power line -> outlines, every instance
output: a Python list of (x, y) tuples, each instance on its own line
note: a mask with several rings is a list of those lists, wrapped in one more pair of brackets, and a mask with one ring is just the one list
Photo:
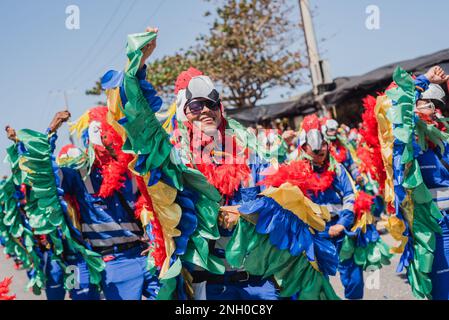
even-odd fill
[[(112, 62), (114, 62), (116, 58), (123, 54), (124, 50), (123, 49), (125, 48), (120, 48), (116, 54), (112, 57), (107, 62), (103, 64), (101, 68), (97, 69), (98, 70), (95, 74), (95, 75), (99, 75), (98, 78), (102, 76), (100, 75), (106, 68), (110, 66)], [(165, 2), (165, 0), (161, 0), (156, 7), (153, 13), (150, 15), (150, 19), (154, 18), (154, 16), (158, 13), (162, 6)], [(146, 27), (147, 25), (143, 26)]]
[(115, 9), (113, 13), (95, 40), (86, 52), (86, 53), (77, 65), (76, 69), (75, 69), (65, 77), (63, 83), (67, 81), (70, 77), (74, 77), (79, 71), (80, 69), (80, 65), (83, 65), (89, 59), (87, 59), (92, 51), (104, 34), (113, 20), (117, 13), (118, 13), (124, 2), (123, 1), (119, 1), (118, 5)]
[[(134, 0), (131, 5), (128, 9), (126, 13), (122, 18), (119, 23), (116, 27), (110, 34), (110, 35), (104, 43), (102, 47), (97, 51), (99, 53), (103, 51), (110, 42), (110, 41), (122, 25), (131, 12), (138, 0)], [(96, 61), (95, 57), (97, 56), (93, 54), (93, 59), (89, 60), (87, 65), (83, 68), (79, 74), (79, 75), (83, 75), (83, 72), (87, 70), (92, 64), (92, 63)], [(80, 77), (77, 77), (77, 81), (81, 80)], [(74, 82), (75, 84), (75, 79)]]

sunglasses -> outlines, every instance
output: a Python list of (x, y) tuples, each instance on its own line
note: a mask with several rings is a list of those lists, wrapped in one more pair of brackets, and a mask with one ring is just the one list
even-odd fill
[(435, 111), (435, 106), (433, 102), (428, 102), (430, 103), (427, 103), (418, 107), (416, 107), (417, 110), (430, 109), (433, 111)]
[(201, 113), (205, 106), (210, 110), (215, 111), (219, 110), (220, 108), (220, 99), (216, 102), (215, 102), (208, 100), (194, 100), (192, 101), (187, 103), (186, 105), (186, 109), (188, 108), (193, 115), (198, 115)]

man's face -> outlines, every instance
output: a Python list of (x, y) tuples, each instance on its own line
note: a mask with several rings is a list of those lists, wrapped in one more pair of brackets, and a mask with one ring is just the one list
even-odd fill
[[(214, 135), (221, 123), (222, 119), (221, 109), (219, 105), (211, 107), (210, 100), (202, 98), (198, 98), (200, 99), (195, 99), (186, 104), (185, 109), (185, 113), (188, 121), (201, 129), (204, 134), (208, 135)], [(200, 126), (197, 125), (200, 124)]]
[(329, 136), (331, 138), (335, 138), (337, 134), (337, 129), (331, 128), (326, 131), (327, 136)]
[(436, 113), (435, 110), (435, 106), (431, 100), (418, 100), (416, 104), (416, 113), (417, 111), (418, 115), (422, 115), (425, 117), (427, 117), (434, 118)]
[(310, 156), (312, 159), (313, 164), (320, 167), (324, 165), (327, 159), (328, 153), (328, 145), (325, 141), (323, 143), (320, 150), (313, 151), (311, 147), (307, 143), (304, 147), (304, 150), (308, 156)]

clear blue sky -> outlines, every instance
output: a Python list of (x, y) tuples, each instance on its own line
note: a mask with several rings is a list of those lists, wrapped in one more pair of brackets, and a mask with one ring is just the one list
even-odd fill
[[(17, 129), (28, 128), (44, 131), (53, 114), (64, 106), (63, 96), (58, 90), (69, 90), (69, 104), (74, 119), (98, 101), (98, 97), (85, 96), (84, 92), (106, 71), (112, 68), (121, 69), (125, 63), (124, 47), (127, 33), (142, 32), (147, 25), (158, 26), (160, 31), (155, 57), (160, 57), (194, 44), (196, 35), (207, 32), (210, 19), (206, 20), (202, 15), (206, 10), (214, 9), (215, 3), (199, 0), (0, 0), (0, 37), (2, 41), (2, 52), (0, 61), (1, 129), (8, 123)], [(322, 56), (330, 62), (332, 77), (361, 74), (385, 64), (434, 52), (449, 47), (447, 36), (449, 1), (384, 0), (309, 0), (314, 12), (314, 23)], [(369, 31), (365, 26), (365, 8), (369, 5), (377, 5), (380, 9), (380, 30)], [(77, 5), (80, 9), (80, 30), (69, 30), (65, 28), (66, 8), (70, 5)], [(10, 144), (1, 130), (0, 137), (0, 159), (4, 158), (5, 148)], [(285, 90), (273, 90), (264, 102), (278, 101)], [(60, 130), (61, 144), (66, 142), (67, 126)], [(294, 6), (299, 19), (298, 0), (287, 0)], [(3, 163), (0, 167), (1, 175), (10, 172)], [(298, 92), (307, 89), (303, 86)]]

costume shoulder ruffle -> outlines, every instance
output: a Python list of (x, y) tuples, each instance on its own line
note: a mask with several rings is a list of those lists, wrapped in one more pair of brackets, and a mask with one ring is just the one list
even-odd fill
[(235, 267), (244, 267), (249, 273), (266, 277), (273, 276), (281, 288), (281, 296), (287, 297), (298, 294), (299, 299), (338, 299), (329, 282), (328, 276), (336, 273), (338, 262), (338, 255), (336, 249), (331, 242), (319, 236), (318, 232), (324, 230), (326, 220), (331, 219), (327, 208), (315, 204), (305, 196), (299, 187), (286, 183), (278, 187), (270, 187), (262, 193), (262, 197), (242, 205), (239, 209), (242, 218), (238, 225), (226, 250), (226, 257), (229, 263)]
[(422, 298), (431, 298), (432, 284), (429, 276), (432, 268), (435, 245), (435, 233), (440, 233), (441, 229), (437, 222), (442, 218), (442, 214), (433, 200), (430, 191), (424, 183), (419, 165), (416, 157), (420, 149), (427, 149), (426, 137), (436, 145), (442, 146), (442, 139), (447, 141), (448, 136), (431, 125), (427, 125), (414, 115), (415, 97), (415, 86), (413, 78), (403, 69), (397, 68), (394, 73), (393, 78), (398, 87), (390, 89), (386, 93), (393, 103), (387, 114), (394, 135), (393, 160), (394, 185), (396, 209), (396, 215), (391, 218), (392, 234), (395, 238), (403, 241), (400, 247), (395, 249), (396, 252), (402, 252), (398, 272), (407, 267), (408, 278), (415, 296)]
[(100, 255), (88, 249), (82, 244), (73, 239), (66, 221), (66, 217), (63, 204), (61, 201), (62, 191), (58, 187), (56, 169), (52, 163), (52, 148), (48, 140), (47, 135), (31, 130), (21, 130), (17, 134), (21, 144), (23, 145), (24, 150), (19, 156), (20, 169), (24, 172), (24, 178), (23, 183), (30, 187), (30, 191), (27, 200), (26, 212), (28, 214), (30, 227), (34, 230), (34, 235), (47, 235), (52, 243), (55, 256), (63, 264), (64, 242), (72, 252), (81, 254), (86, 262), (90, 273), (90, 281), (94, 284), (99, 284), (101, 279), (100, 273), (104, 269), (105, 264)]

